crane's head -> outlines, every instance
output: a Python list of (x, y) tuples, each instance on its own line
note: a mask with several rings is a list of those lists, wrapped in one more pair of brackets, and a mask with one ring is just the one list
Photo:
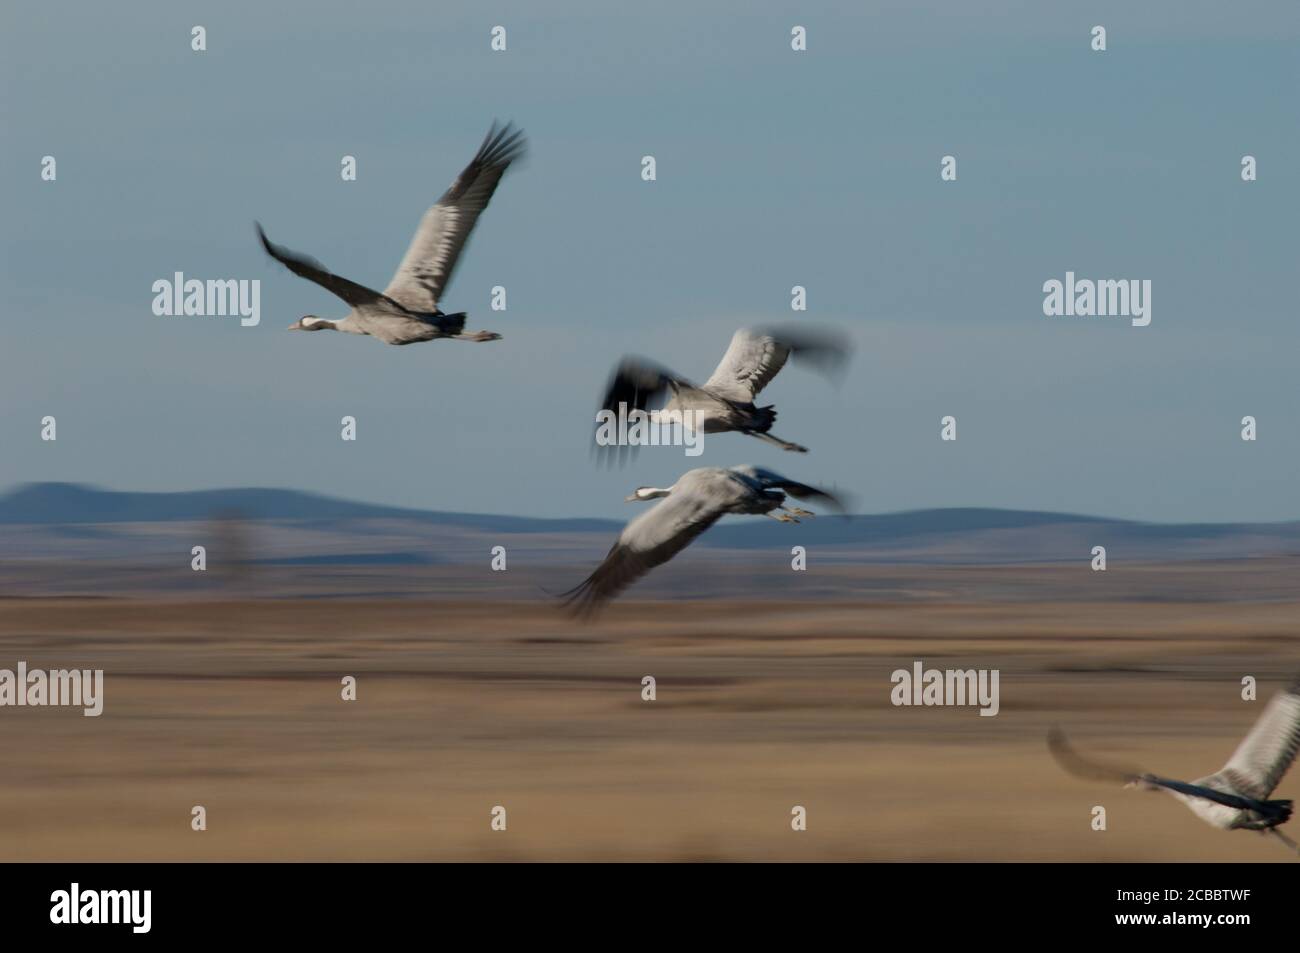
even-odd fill
[(1159, 791), (1161, 787), (1147, 778), (1147, 776), (1143, 775), (1132, 778), (1123, 786), (1127, 789), (1132, 789), (1148, 791)]
[(312, 331), (332, 327), (330, 323), (314, 315), (305, 315), (288, 327), (288, 330), (293, 330)]
[(671, 490), (644, 486), (636, 488), (633, 493), (625, 498), (625, 502), (629, 502), (646, 501), (668, 496)]

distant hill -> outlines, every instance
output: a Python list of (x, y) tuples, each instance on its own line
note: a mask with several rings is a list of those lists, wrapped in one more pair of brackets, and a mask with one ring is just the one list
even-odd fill
[(547, 520), (518, 517), (426, 511), (355, 502), (294, 490), (259, 488), (244, 488), (175, 492), (129, 492), (105, 490), (81, 484), (52, 482), (22, 484), (0, 498), (0, 524), (46, 524), (144, 522), (206, 520), (226, 514), (249, 520), (313, 520), (406, 519), (506, 532), (553, 531), (560, 523), (569, 531), (609, 528), (613, 521), (590, 519)]
[[(355, 502), (286, 489), (243, 488), (168, 493), (118, 492), (67, 482), (21, 485), (0, 497), (0, 556), (38, 558), (82, 556), (96, 558), (113, 551), (138, 553), (171, 550), (169, 524), (231, 520), (259, 529), (259, 558), (291, 563), (317, 562), (370, 564), (481, 559), (484, 540), (509, 539), (512, 547), (570, 553), (603, 553), (624, 523), (606, 519), (551, 519), (417, 510)], [(1106, 546), (1111, 558), (1154, 561), (1300, 554), (1300, 523), (1158, 524), (1061, 513), (977, 508), (944, 508), (852, 517), (820, 516), (789, 527), (761, 518), (728, 518), (703, 537), (697, 547), (749, 549), (803, 545), (855, 560), (973, 563), (1044, 562), (1086, 559), (1094, 545)]]

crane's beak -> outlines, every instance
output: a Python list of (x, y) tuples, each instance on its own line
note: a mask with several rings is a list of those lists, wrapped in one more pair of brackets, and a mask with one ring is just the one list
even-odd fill
[(287, 330), (299, 330), (301, 329), (296, 322), (292, 325), (288, 326)]
[(624, 498), (626, 502), (636, 502), (640, 499), (636, 493), (634, 493)]

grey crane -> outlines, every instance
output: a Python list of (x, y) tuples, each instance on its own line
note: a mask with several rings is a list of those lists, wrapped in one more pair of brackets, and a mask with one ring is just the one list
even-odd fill
[(1188, 782), (1168, 779), (1132, 768), (1093, 762), (1078, 756), (1057, 727), (1052, 729), (1047, 739), (1053, 755), (1066, 771), (1084, 779), (1123, 782), (1128, 786), (1146, 790), (1165, 790), (1189, 808), (1198, 818), (1222, 830), (1243, 829), (1271, 833), (1294, 850), (1298, 846), (1275, 829), (1291, 819), (1293, 803), (1290, 799), (1269, 799), (1300, 750), (1300, 678), (1287, 689), (1274, 695), (1222, 769), (1213, 774)]
[(266, 252), (299, 276), (319, 284), (351, 306), (350, 313), (338, 321), (305, 314), (288, 330), (314, 331), (333, 330), (372, 336), (387, 344), (400, 345), (446, 338), (478, 342), (499, 340), (501, 335), (490, 331), (465, 332), (466, 312), (445, 314), (438, 305), (479, 216), (487, 206), (508, 166), (525, 152), (523, 131), (494, 123), (475, 156), (437, 202), (426, 211), (408, 249), (393, 278), (382, 293), (334, 274), (315, 259), (270, 242), (259, 223), (257, 233)]
[(747, 465), (728, 468), (696, 468), (685, 473), (669, 488), (641, 486), (626, 498), (626, 502), (662, 500), (629, 522), (599, 567), (578, 586), (561, 595), (566, 605), (578, 615), (590, 615), (647, 572), (673, 558), (726, 514), (759, 514), (784, 522), (798, 522), (800, 517), (812, 517), (812, 511), (787, 505), (787, 494), (799, 500), (815, 500), (843, 512), (842, 503), (832, 494), (759, 467)]
[[(686, 410), (693, 413), (696, 425), (690, 429), (710, 433), (735, 431), (751, 435), (789, 451), (807, 452), (807, 448), (779, 438), (769, 432), (778, 414), (772, 405), (758, 407), (754, 400), (792, 356), (822, 371), (841, 369), (850, 351), (846, 337), (832, 330), (790, 326), (772, 328), (743, 328), (736, 331), (720, 363), (703, 385), (695, 385), (683, 377), (642, 358), (626, 356), (612, 374), (600, 407), (611, 414), (634, 410), (646, 411), (653, 422), (672, 419)], [(603, 459), (625, 462), (633, 447), (601, 447)], [(647, 411), (650, 404), (666, 396), (670, 397), (662, 407)]]

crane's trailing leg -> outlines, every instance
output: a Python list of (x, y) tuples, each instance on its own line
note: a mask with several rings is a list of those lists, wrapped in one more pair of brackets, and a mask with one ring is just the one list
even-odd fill
[(784, 506), (781, 508), (796, 517), (801, 517), (810, 518), (816, 515), (814, 512), (797, 507), (789, 506)]
[(479, 331), (477, 332), (467, 332), (454, 335), (454, 339), (475, 342), (484, 342), (501, 340), (503, 336), (495, 332), (485, 331)]
[(781, 522), (786, 523), (797, 523), (801, 521), (794, 516), (784, 512), (768, 512), (763, 515)]
[(808, 452), (808, 448), (800, 445), (783, 440), (773, 435), (752, 430), (743, 430), (744, 433), (773, 444), (780, 447), (784, 450), (803, 453)]
[(1300, 846), (1275, 828), (1269, 828), (1264, 833), (1273, 835), (1292, 851), (1300, 855)]

